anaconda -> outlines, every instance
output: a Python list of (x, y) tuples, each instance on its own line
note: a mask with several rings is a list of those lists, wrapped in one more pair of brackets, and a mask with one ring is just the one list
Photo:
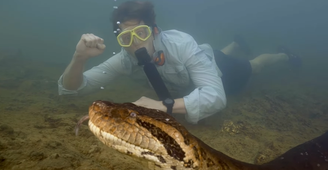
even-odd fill
[[(328, 170), (328, 132), (314, 139), (298, 146), (288, 151), (274, 160), (268, 163), (260, 165), (251, 164), (239, 161), (228, 156), (212, 148), (190, 133), (179, 123), (171, 116), (164, 112), (137, 106), (131, 103), (125, 103), (121, 104), (105, 101), (95, 101), (89, 108), (89, 127), (96, 137), (106, 145), (122, 153), (137, 157), (147, 161), (150, 169), (193, 170), (199, 169), (200, 170)], [(88, 117), (83, 117), (78, 124), (80, 124)]]

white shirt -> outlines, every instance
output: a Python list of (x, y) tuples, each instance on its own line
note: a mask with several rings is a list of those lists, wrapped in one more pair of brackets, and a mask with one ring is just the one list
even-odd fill
[[(154, 47), (156, 51), (162, 50), (164, 52), (165, 60), (165, 64), (162, 66), (156, 66), (158, 71), (169, 90), (172, 89), (181, 92), (184, 100), (187, 113), (185, 116), (186, 120), (191, 123), (197, 123), (198, 121), (214, 114), (225, 108), (226, 104), (226, 97), (221, 78), (222, 74), (215, 62), (213, 50), (210, 45), (206, 44), (198, 45), (191, 35), (175, 30), (168, 30), (166, 31), (162, 31), (157, 35), (155, 36)], [(136, 58), (130, 55), (122, 48), (121, 52), (118, 53), (101, 64), (90, 69), (83, 73), (83, 82), (77, 90), (68, 90), (63, 87), (62, 82), (62, 75), (59, 79), (58, 84), (58, 90), (60, 95), (73, 94), (78, 95), (90, 93), (113, 82), (116, 77), (124, 75), (131, 75), (138, 69), (142, 69), (142, 66), (138, 66)], [(189, 92), (185, 90), (190, 89)]]

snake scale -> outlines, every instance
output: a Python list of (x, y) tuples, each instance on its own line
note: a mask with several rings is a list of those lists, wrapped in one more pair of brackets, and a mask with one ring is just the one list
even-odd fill
[(171, 116), (164, 112), (137, 106), (131, 103), (115, 103), (107, 101), (99, 101), (94, 102), (89, 108), (89, 114), (80, 120), (77, 127), (85, 120), (90, 119), (88, 124), (91, 131), (102, 143), (122, 153), (136, 157), (138, 157), (144, 161), (147, 161), (148, 169), (189, 170), (328, 170), (328, 133), (293, 148), (274, 160), (265, 164), (259, 165), (251, 164), (236, 160), (212, 148), (190, 133), (179, 123)]

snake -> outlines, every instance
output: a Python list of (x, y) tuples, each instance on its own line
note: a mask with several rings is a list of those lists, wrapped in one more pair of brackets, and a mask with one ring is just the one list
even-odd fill
[[(132, 103), (116, 103), (108, 101), (96, 100), (89, 107), (89, 114), (81, 118), (76, 125), (76, 133), (78, 133), (78, 128), (85, 120), (89, 119), (88, 125), (91, 132), (105, 145), (124, 154), (139, 158), (145, 162), (146, 168), (150, 169), (185, 170), (304, 170), (325, 168), (328, 169), (328, 164), (316, 150), (322, 150), (322, 148), (313, 148), (309, 150), (310, 145), (315, 145), (312, 143), (307, 143), (294, 148), (272, 161), (260, 165), (243, 162), (233, 158), (211, 147), (192, 134), (172, 116), (162, 111), (138, 106)], [(312, 154), (312, 157), (305, 160), (299, 153), (302, 149), (309, 149), (305, 153)], [(322, 142), (322, 137), (314, 142), (318, 145), (327, 142), (328, 139)]]

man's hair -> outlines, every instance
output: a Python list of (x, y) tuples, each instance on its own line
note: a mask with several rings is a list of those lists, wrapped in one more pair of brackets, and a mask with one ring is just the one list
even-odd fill
[(155, 26), (155, 18), (156, 16), (154, 10), (154, 6), (151, 2), (147, 1), (143, 2), (137, 1), (128, 1), (123, 3), (118, 7), (118, 8), (113, 11), (111, 21), (113, 25), (113, 29), (115, 36), (116, 34), (117, 37), (120, 32), (119, 30), (118, 32), (119, 26), (116, 22), (122, 23), (126, 21), (133, 20), (138, 20), (142, 21), (147, 25), (151, 27)]

